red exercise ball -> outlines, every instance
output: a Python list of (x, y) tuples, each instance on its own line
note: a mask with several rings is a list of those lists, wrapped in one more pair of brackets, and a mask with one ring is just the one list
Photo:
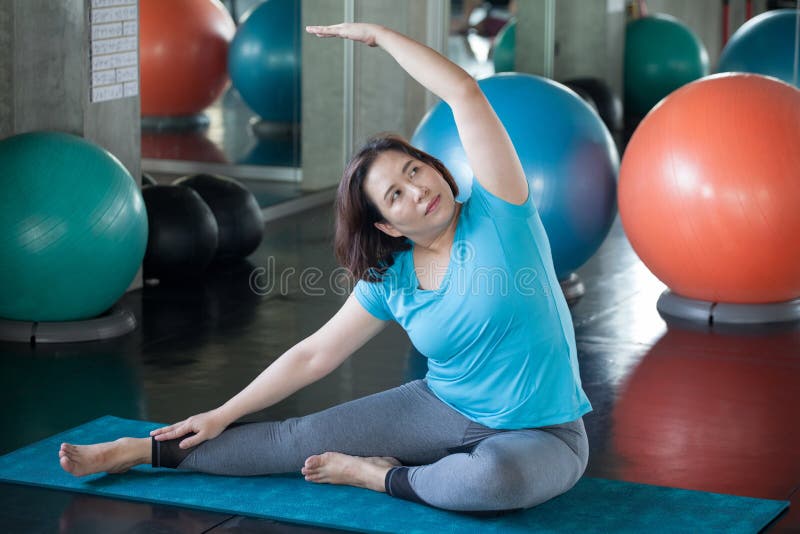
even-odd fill
[(172, 116), (189, 115), (200, 112), (218, 98), (227, 85), (227, 53), (229, 44), (235, 32), (235, 25), (229, 13), (218, 0), (140, 0), (140, 23), (141, 114), (147, 116)]
[(720, 74), (691, 83), (669, 95), (648, 114), (633, 135), (622, 160), (618, 193), (619, 209), (624, 229), (635, 251), (650, 270), (674, 292), (682, 296), (710, 302), (739, 303), (763, 303), (789, 301), (800, 296), (800, 110), (800, 90), (772, 78), (748, 74)]

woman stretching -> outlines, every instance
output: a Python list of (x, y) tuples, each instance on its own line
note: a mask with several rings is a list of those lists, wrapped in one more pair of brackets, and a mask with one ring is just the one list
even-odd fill
[[(462, 69), (428, 47), (379, 25), (354, 23), (305, 28), (319, 37), (341, 37), (385, 49), (402, 68), (451, 107), (475, 179), (470, 200), (456, 203), (457, 186), (443, 163), (392, 135), (375, 138), (353, 156), (343, 175), (336, 204), (336, 256), (358, 281), (352, 294), (327, 324), (283, 354), (244, 389), (221, 406), (152, 432), (150, 438), (129, 438), (87, 446), (62, 444), (59, 454), (62, 468), (77, 476), (100, 472), (120, 472), (140, 463), (225, 475), (262, 475), (300, 471), (308, 481), (362, 487), (447, 510), (478, 512), (499, 512), (532, 507), (569, 490), (580, 479), (588, 462), (588, 442), (581, 417), (592, 409), (580, 383), (572, 321), (554, 272), (549, 244), (529, 191), (523, 170), (510, 138), (476, 82)], [(429, 363), (426, 378), (297, 419), (230, 426), (238, 418), (273, 405), (331, 372), (393, 319), (399, 323)]]

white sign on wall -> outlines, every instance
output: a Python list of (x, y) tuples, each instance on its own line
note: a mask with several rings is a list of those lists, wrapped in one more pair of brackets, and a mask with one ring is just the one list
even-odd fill
[(98, 102), (133, 96), (139, 94), (138, 41), (138, 0), (91, 0), (90, 24), (91, 102)]

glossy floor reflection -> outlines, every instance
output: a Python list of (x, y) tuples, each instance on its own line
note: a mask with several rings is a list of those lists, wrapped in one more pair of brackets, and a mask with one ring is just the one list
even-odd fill
[[(800, 434), (797, 393), (800, 382), (800, 327), (725, 333), (664, 323), (654, 308), (662, 286), (635, 257), (618, 223), (598, 253), (580, 272), (588, 291), (573, 309), (583, 381), (595, 410), (585, 418), (592, 451), (587, 475), (715, 492), (792, 501), (792, 508), (767, 530), (776, 533), (800, 532)], [(22, 345), (0, 344), (0, 398), (3, 404), (0, 452), (5, 452), (105, 414), (168, 422), (217, 406), (235, 393), (284, 350), (323, 324), (343, 302), (349, 288), (340, 282), (331, 250), (332, 212), (328, 206), (269, 223), (262, 246), (248, 260), (210, 273), (205, 279), (176, 286), (149, 287), (124, 297), (139, 317), (140, 327), (130, 336), (113, 342), (32, 348)], [(322, 529), (5, 484), (0, 484), (0, 532), (324, 532)], [(250, 419), (279, 419), (310, 413), (418, 378), (425, 373), (425, 361), (411, 346), (401, 329), (389, 327), (328, 377)]]

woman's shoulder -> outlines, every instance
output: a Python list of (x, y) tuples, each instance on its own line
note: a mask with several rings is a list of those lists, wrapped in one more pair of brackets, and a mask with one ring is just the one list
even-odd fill
[(496, 196), (484, 188), (476, 178), (472, 184), (469, 198), (464, 203), (462, 211), (462, 215), (468, 216), (478, 216), (522, 218), (526, 218), (536, 213), (536, 208), (529, 189), (528, 198), (521, 204), (514, 204)]

